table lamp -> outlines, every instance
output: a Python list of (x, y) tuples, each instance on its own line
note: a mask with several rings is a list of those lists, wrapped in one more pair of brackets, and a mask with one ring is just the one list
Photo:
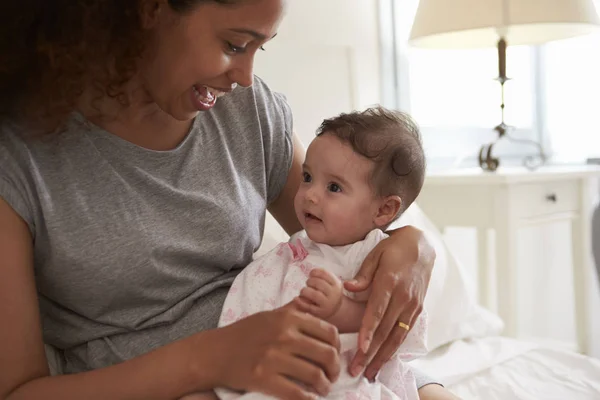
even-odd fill
[[(500, 138), (504, 137), (510, 128), (504, 121), (504, 84), (509, 79), (506, 74), (506, 49), (508, 44), (521, 45), (532, 45), (591, 33), (600, 26), (600, 22), (593, 0), (420, 0), (408, 43), (416, 47), (431, 48), (468, 48), (497, 47), (499, 72), (498, 80), (501, 86), (501, 123), (493, 129), (499, 134), (497, 140), (482, 147), (479, 153), (479, 164), (482, 169), (495, 172), (499, 165), (499, 159), (494, 157), (492, 153), (493, 147)], [(546, 159), (540, 143), (534, 142), (538, 148), (542, 164)]]

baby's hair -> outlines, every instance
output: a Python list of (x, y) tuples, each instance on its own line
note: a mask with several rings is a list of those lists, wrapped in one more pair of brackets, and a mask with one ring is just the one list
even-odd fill
[(375, 162), (370, 182), (377, 195), (383, 197), (391, 195), (398, 195), (402, 200), (402, 205), (398, 216), (404, 212), (415, 200), (423, 185), (425, 174), (426, 164), (420, 132), (418, 126), (410, 116), (403, 112), (391, 110), (378, 106), (359, 112), (343, 113), (338, 116), (324, 120), (317, 131), (317, 135), (330, 134), (335, 136), (344, 142), (349, 143), (355, 152)]

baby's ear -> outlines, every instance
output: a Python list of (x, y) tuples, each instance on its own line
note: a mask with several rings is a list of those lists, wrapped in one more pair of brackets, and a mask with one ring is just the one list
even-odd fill
[(402, 199), (398, 196), (393, 195), (391, 196), (384, 197), (381, 201), (380, 205), (374, 218), (374, 224), (380, 228), (386, 226), (391, 223), (398, 214), (400, 210), (402, 203)]

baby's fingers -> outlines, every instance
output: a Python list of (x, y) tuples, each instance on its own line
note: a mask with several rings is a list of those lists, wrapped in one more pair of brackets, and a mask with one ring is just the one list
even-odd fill
[(312, 312), (315, 306), (313, 302), (301, 296), (297, 296), (293, 301), (294, 306), (300, 311), (305, 312)]
[(328, 295), (331, 291), (332, 286), (328, 282), (323, 279), (319, 278), (316, 278), (312, 277), (314, 278), (309, 278), (306, 283), (306, 286), (313, 289), (321, 292), (326, 295)]
[(324, 293), (320, 291), (310, 287), (306, 287), (301, 290), (300, 294), (301, 298), (302, 298), (317, 305), (322, 305), (327, 303), (327, 298)]
[(316, 278), (324, 280), (326, 282), (331, 285), (335, 285), (338, 278), (330, 272), (326, 270), (320, 268), (316, 268), (311, 271), (310, 276), (312, 278)]

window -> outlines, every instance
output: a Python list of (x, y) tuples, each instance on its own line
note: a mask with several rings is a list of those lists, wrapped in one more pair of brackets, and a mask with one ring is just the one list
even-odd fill
[[(412, 114), (422, 128), (426, 151), (431, 164), (443, 159), (457, 163), (467, 159), (474, 163), (480, 147), (498, 137), (493, 129), (501, 120), (501, 85), (494, 79), (498, 73), (497, 49), (449, 50), (418, 49), (410, 47), (407, 42), (419, 0), (392, 0), (395, 46), (393, 50), (396, 56), (396, 105)], [(507, 75), (512, 79), (505, 84), (505, 122), (516, 128), (510, 135), (515, 138), (541, 141), (547, 153), (553, 154), (556, 161), (577, 160), (600, 155), (600, 128), (594, 118), (600, 111), (600, 36), (588, 36), (548, 44), (540, 47), (522, 46), (509, 46), (507, 54)], [(535, 154), (536, 147), (503, 139), (495, 148), (495, 154), (505, 159), (513, 157), (518, 161), (525, 155)]]
[(545, 131), (551, 144), (553, 153), (558, 161), (582, 161), (589, 157), (600, 157), (600, 125), (597, 118), (600, 113), (600, 35), (591, 35), (548, 44), (544, 46), (542, 62), (544, 67), (543, 82), (545, 90), (544, 100), (546, 112), (546, 124)]
[[(499, 82), (494, 79), (498, 74), (497, 50), (493, 49), (461, 50), (429, 50), (411, 49), (409, 54), (410, 104), (413, 115), (424, 127), (465, 127), (491, 129), (501, 121), (501, 88)], [(530, 48), (521, 46), (509, 48), (507, 54), (507, 75), (514, 78), (505, 84), (505, 120), (510, 125), (526, 129), (532, 129), (534, 125), (533, 116), (533, 107), (532, 52)]]

